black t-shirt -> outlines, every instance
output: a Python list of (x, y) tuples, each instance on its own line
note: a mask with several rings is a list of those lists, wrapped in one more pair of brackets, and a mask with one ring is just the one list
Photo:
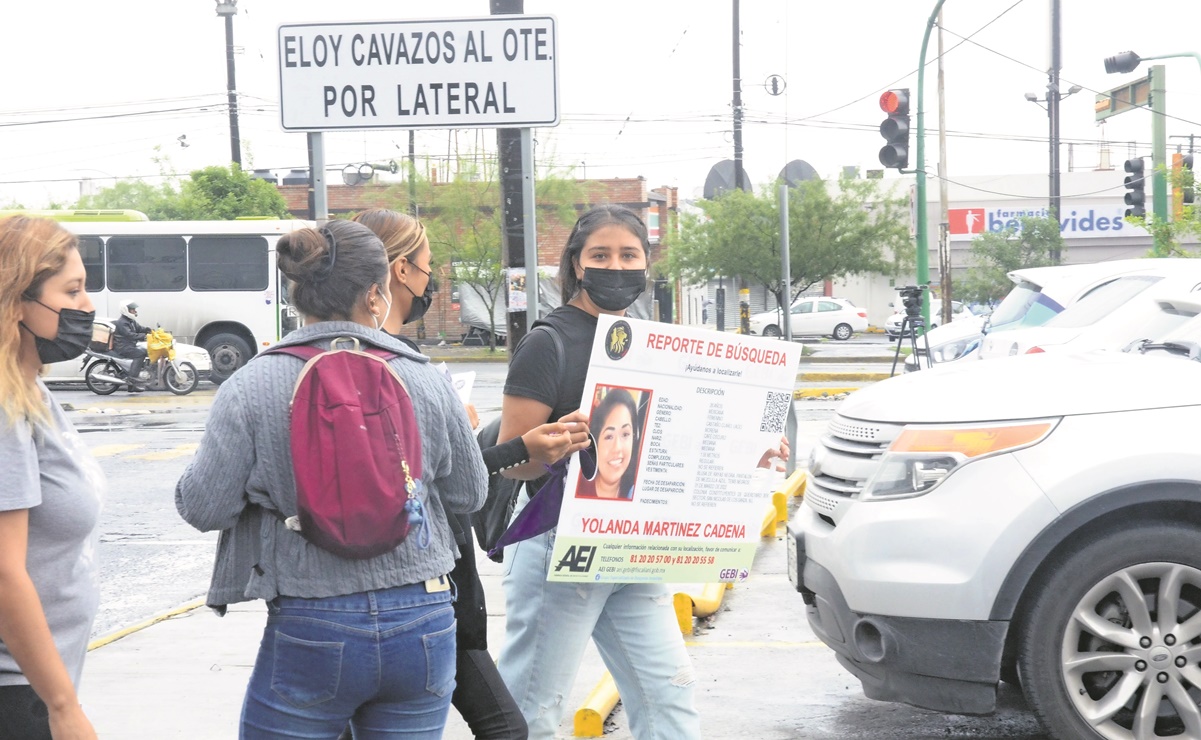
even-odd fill
[(558, 333), (563, 345), (565, 367), (560, 368), (553, 339), (542, 331), (530, 331), (513, 351), (503, 394), (530, 398), (551, 407), (550, 422), (580, 408), (593, 341), (598, 321), (596, 317), (574, 306), (565, 304), (556, 308), (540, 321)]

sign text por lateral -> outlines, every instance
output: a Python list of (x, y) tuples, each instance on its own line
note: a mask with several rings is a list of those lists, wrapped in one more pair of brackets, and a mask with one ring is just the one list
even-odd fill
[(486, 18), (397, 22), (280, 25), (278, 33), (282, 128), (294, 131), (358, 130), (382, 128), (444, 128), (553, 126), (558, 124), (556, 23), (552, 16), (495, 16)]

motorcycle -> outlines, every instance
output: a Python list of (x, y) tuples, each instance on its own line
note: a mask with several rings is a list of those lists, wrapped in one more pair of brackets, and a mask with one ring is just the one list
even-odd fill
[(158, 327), (148, 335), (146, 344), (148, 358), (137, 378), (131, 375), (133, 360), (117, 357), (107, 352), (90, 347), (86, 349), (83, 363), (85, 384), (93, 392), (100, 395), (109, 395), (125, 384), (151, 390), (167, 390), (177, 395), (187, 395), (198, 387), (199, 376), (193, 364), (176, 359), (173, 335)]

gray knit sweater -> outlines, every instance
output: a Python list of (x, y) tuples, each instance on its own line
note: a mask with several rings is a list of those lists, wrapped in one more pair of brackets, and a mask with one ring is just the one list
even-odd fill
[(180, 516), (201, 531), (221, 530), (207, 604), (222, 611), (225, 604), (284, 595), (311, 599), (417, 583), (451, 571), (458, 551), (445, 512), (466, 513), (481, 508), (486, 494), (486, 470), (462, 406), (449, 382), (421, 356), (384, 333), (350, 322), (320, 322), (293, 332), (278, 345), (311, 344), (326, 347), (331, 338), (351, 335), (402, 355), (390, 363), (407, 384), (421, 432), (426, 513), (432, 527), (429, 548), (420, 549), (417, 536), (410, 536), (395, 550), (368, 560), (343, 559), (309, 543), (260, 506), (275, 509), (287, 516), (296, 515), (296, 495), (290, 447), (289, 403), (302, 363), (290, 356), (268, 355), (254, 359), (219, 387), (197, 455), (177, 484), (175, 499)]

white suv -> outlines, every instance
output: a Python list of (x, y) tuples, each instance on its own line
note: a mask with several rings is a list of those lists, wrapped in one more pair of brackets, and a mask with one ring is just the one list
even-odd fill
[[(1030, 704), (1055, 738), (1147, 739), (1165, 736), (1201, 738), (1201, 445), (1201, 317), (1139, 351), (1023, 355), (986, 362), (953, 363), (879, 382), (848, 397), (810, 457), (808, 489), (789, 525), (789, 573), (805, 601), (811, 627), (860, 681), (868, 697), (949, 712), (979, 714), (994, 711), (998, 681), (1019, 682)], [(1201, 312), (1201, 302), (1165, 301), (1164, 310)]]

